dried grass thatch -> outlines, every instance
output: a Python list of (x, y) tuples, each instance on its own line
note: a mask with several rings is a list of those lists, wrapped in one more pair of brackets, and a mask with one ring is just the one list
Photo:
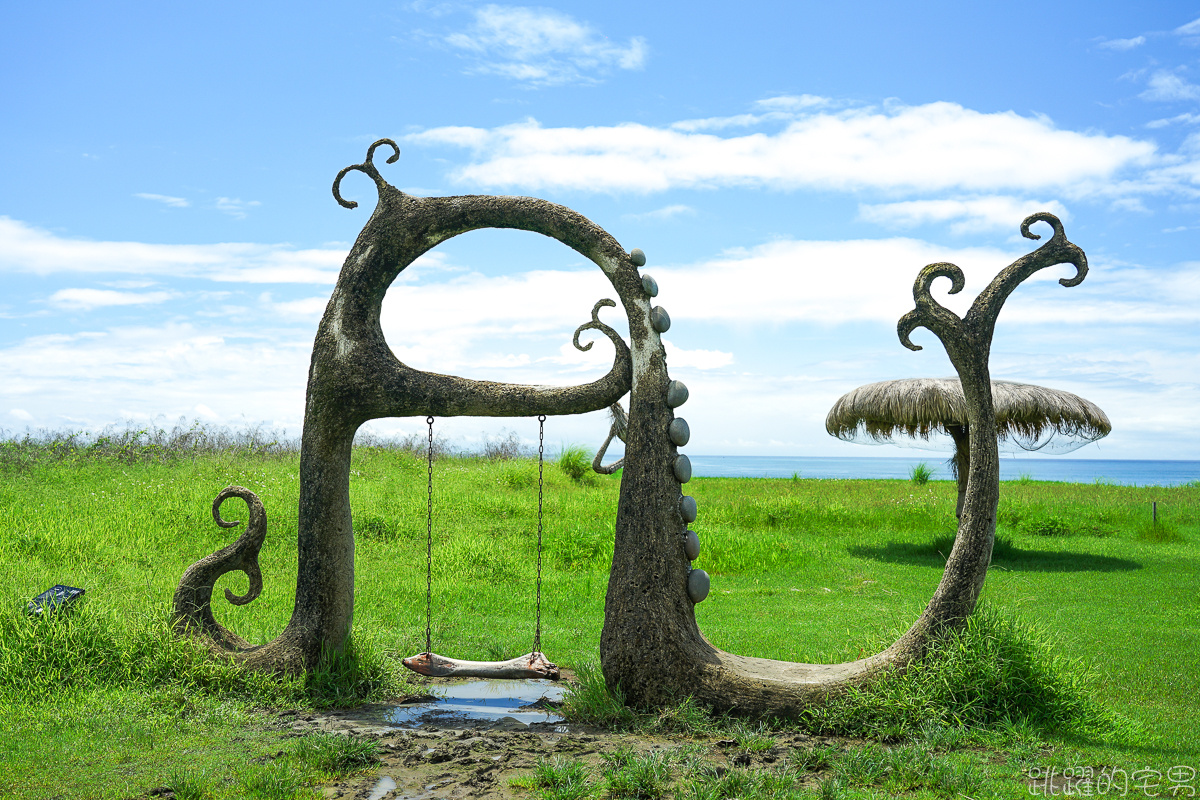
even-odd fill
[[(840, 439), (863, 443), (894, 443), (899, 436), (928, 440), (933, 433), (950, 434), (949, 427), (966, 428), (966, 405), (959, 378), (894, 380), (865, 385), (846, 394), (837, 401), (827, 416), (827, 432)], [(1071, 393), (1027, 384), (994, 380), (992, 386), (999, 440), (1008, 440), (1025, 450), (1049, 450), (1067, 452), (1104, 437), (1111, 431), (1111, 424), (1104, 412), (1096, 405)]]
[(628, 416), (619, 401), (610, 405), (609, 412), (611, 421), (609, 434), (594, 456), (592, 464), (594, 471), (600, 474), (611, 475), (623, 466), (623, 457), (609, 465), (602, 464), (607, 449), (613, 438), (617, 438), (624, 442), (628, 424)]
[(628, 419), (627, 414), (619, 401), (612, 404), (609, 409), (613, 435), (624, 443), (628, 424)]

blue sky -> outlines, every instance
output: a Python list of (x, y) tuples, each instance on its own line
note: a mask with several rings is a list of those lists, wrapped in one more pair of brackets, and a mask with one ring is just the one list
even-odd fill
[[(823, 418), (837, 396), (869, 381), (952, 373), (935, 337), (918, 331), (919, 354), (898, 344), (895, 321), (910, 308), (912, 279), (926, 262), (953, 261), (968, 274), (967, 291), (943, 301), (957, 311), (1006, 264), (1037, 245), (1017, 235), (1023, 216), (1042, 209), (1061, 215), (1069, 237), (1089, 254), (1092, 272), (1078, 288), (1057, 285), (1069, 267), (1048, 270), (1011, 296), (992, 346), (992, 376), (1071, 390), (1106, 409), (1114, 432), (1076, 457), (1200, 459), (1200, 354), (1200, 5), (1117, 3), (759, 3), (701, 9), (693, 4), (211, 3), (193, 7), (133, 2), (7, 8), (0, 34), (0, 364), (0, 427), (11, 432), (195, 419), (236, 426), (261, 422), (298, 434), (311, 341), (341, 261), (371, 211), (373, 186), (352, 173), (342, 191), (363, 205), (347, 212), (330, 196), (332, 178), (378, 138), (394, 137), (403, 152), (383, 177), (411, 194), (530, 194), (570, 206), (609, 230), (628, 249), (642, 247), (674, 325), (666, 336), (671, 374), (689, 384), (693, 453), (766, 455), (889, 455), (897, 451), (835, 442), (824, 431)], [(385, 302), (385, 331), (398, 358), (418, 368), (523, 383), (579, 383), (603, 373), (611, 351), (575, 352), (569, 340), (596, 300), (613, 294), (598, 269), (554, 241), (512, 231), (472, 233), (442, 245), (401, 275)], [(532, 441), (534, 420), (457, 419), (440, 422), (439, 430), (468, 448), (506, 428)], [(601, 413), (549, 421), (547, 440), (599, 445), (608, 427)], [(411, 432), (424, 424), (412, 419), (377, 423), (379, 432)]]

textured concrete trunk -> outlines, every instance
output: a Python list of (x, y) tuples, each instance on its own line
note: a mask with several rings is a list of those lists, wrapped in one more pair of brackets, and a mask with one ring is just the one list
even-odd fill
[(994, 322), (1005, 299), (1020, 282), (1040, 269), (1065, 262), (1076, 266), (1076, 275), (1062, 285), (1075, 286), (1086, 274), (1086, 258), (1079, 248), (1067, 241), (1059, 220), (1047, 213), (1026, 218), (1021, 231), (1030, 238), (1029, 225), (1040, 220), (1054, 227), (1054, 237), (1042, 247), (1006, 268), (978, 298), (962, 320), (932, 299), (929, 286), (938, 276), (952, 279), (951, 294), (962, 290), (962, 270), (951, 264), (932, 264), (920, 272), (914, 287), (916, 309), (903, 317), (897, 327), (903, 345), (917, 350), (908, 337), (916, 327), (927, 327), (942, 341), (962, 381), (969, 408), (969, 463), (957, 537), (939, 586), (918, 621), (890, 647), (868, 658), (841, 664), (804, 664), (740, 656), (716, 649), (700, 633), (687, 592), (689, 566), (682, 547), (686, 525), (679, 509), (682, 492), (671, 471), (676, 450), (667, 433), (674, 414), (665, 401), (668, 379), (658, 335), (630, 322), (634, 373), (621, 495), (601, 646), (602, 665), (607, 682), (637, 706), (660, 707), (690, 696), (716, 709), (752, 715), (794, 716), (807, 706), (889, 669), (901, 668), (920, 658), (941, 634), (962, 624), (973, 610), (985, 578), (993, 544), (998, 493), (998, 451), (988, 361)]
[(961, 520), (963, 507), (965, 500), (969, 471), (969, 433), (967, 427), (950, 425), (946, 428), (952, 438), (955, 450), (952, 458), (953, 470), (956, 481), (957, 492), (956, 511), (956, 517)]
[[(609, 234), (569, 209), (532, 198), (485, 197), (415, 198), (395, 190), (381, 178), (371, 158), (384, 139), (371, 147), (365, 162), (342, 171), (333, 185), (336, 199), (341, 178), (351, 169), (367, 173), (378, 185), (379, 203), (347, 258), (317, 332), (310, 368), (302, 445), (298, 581), (295, 610), (286, 629), (271, 643), (255, 648), (222, 628), (211, 615), (211, 596), (214, 580), (234, 569), (251, 575), (251, 593), (232, 602), (249, 602), (257, 592), (257, 555), (266, 527), (265, 512), (251, 492), (233, 486), (219, 496), (213, 510), (229, 495), (250, 503), (252, 525), (236, 543), (189, 567), (174, 595), (178, 629), (206, 636), (213, 646), (259, 668), (311, 670), (324, 651), (342, 648), (353, 621), (354, 539), (349, 494), (350, 451), (354, 433), (366, 420), (390, 416), (529, 416), (579, 413), (604, 408), (631, 391), (624, 463), (600, 651), (605, 680), (638, 706), (663, 706), (690, 695), (715, 708), (749, 714), (787, 716), (886, 669), (903, 666), (920, 657), (941, 632), (961, 624), (974, 608), (990, 560), (998, 495), (997, 433), (987, 363), (994, 321), (1008, 293), (1033, 272), (1058, 263), (1074, 263), (1078, 274), (1063, 285), (1076, 285), (1087, 274), (1084, 253), (1066, 239), (1058, 219), (1045, 213), (1026, 218), (1021, 230), (1040, 220), (1055, 228), (1051, 241), (1003, 270), (961, 319), (932, 299), (928, 288), (938, 276), (952, 279), (952, 293), (961, 290), (964, 276), (953, 264), (933, 264), (922, 270), (914, 286), (915, 310), (901, 318), (898, 329), (902, 344), (917, 350), (908, 337), (916, 327), (926, 326), (940, 338), (961, 378), (967, 400), (970, 456), (958, 535), (941, 582), (921, 617), (897, 642), (879, 654), (846, 664), (812, 665), (746, 657), (720, 651), (705, 640), (696, 623), (685, 539), (687, 528), (683, 491), (690, 469), (677, 451), (687, 440), (686, 424), (674, 415), (686, 392), (670, 381), (660, 334), (669, 328), (669, 316), (650, 302), (658, 287), (637, 271), (645, 256), (626, 252)], [(609, 337), (616, 349), (613, 367), (604, 378), (583, 386), (557, 388), (500, 384), (416, 371), (394, 359), (379, 326), (381, 300), (398, 273), (425, 251), (457, 234), (484, 227), (517, 228), (552, 236), (595, 262), (610, 280), (628, 320), (630, 345), (597, 318), (602, 300), (582, 329), (597, 329)]]
[(372, 146), (364, 163), (341, 171), (334, 185), (334, 196), (344, 205), (338, 190), (341, 178), (353, 168), (373, 178), (379, 191), (378, 205), (348, 255), (317, 332), (310, 365), (301, 449), (297, 593), (292, 619), (278, 638), (256, 648), (222, 627), (214, 620), (210, 604), (213, 583), (223, 574), (255, 563), (266, 525), (261, 505), (251, 492), (240, 493), (263, 520), (234, 544), (193, 565), (183, 576), (174, 599), (177, 629), (205, 635), (215, 649), (233, 654), (249, 666), (294, 671), (312, 669), (324, 652), (342, 648), (352, 626), (354, 593), (354, 537), (349, 495), (349, 472), (352, 441), (359, 426), (370, 419), (399, 416), (529, 416), (585, 413), (612, 405), (630, 389), (631, 357), (623, 339), (598, 319), (599, 308), (613, 301), (599, 302), (580, 331), (593, 328), (607, 335), (617, 350), (609, 373), (595, 383), (568, 387), (524, 386), (472, 380), (414, 370), (395, 359), (380, 329), (381, 303), (398, 273), (438, 243), (465, 232), (488, 227), (529, 230), (555, 238), (589, 258), (629, 294), (639, 279), (629, 257), (607, 233), (572, 210), (533, 198), (475, 196), (418, 199), (398, 191), (381, 178), (371, 159), (380, 142)]

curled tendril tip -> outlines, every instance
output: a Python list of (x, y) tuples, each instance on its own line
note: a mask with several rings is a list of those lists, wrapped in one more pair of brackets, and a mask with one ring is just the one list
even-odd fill
[(376, 141), (369, 148), (364, 162), (343, 168), (337, 175), (333, 184), (333, 194), (339, 205), (352, 210), (358, 206), (357, 201), (347, 201), (340, 195), (340, 181), (351, 171), (359, 171), (371, 177), (380, 191), (387, 185), (375, 166), (373, 160), (375, 150), (382, 145), (389, 145), (394, 153), (386, 159), (386, 163), (391, 164), (398, 160), (400, 152), (398, 146), (393, 140), (384, 138)]
[(914, 299), (919, 302), (925, 299), (932, 301), (931, 294), (931, 286), (934, 280), (941, 277), (949, 278), (953, 283), (947, 294), (958, 294), (965, 286), (965, 277), (962, 271), (957, 265), (946, 262), (938, 262), (926, 266), (919, 274), (915, 282), (913, 291)]
[(923, 347), (912, 342), (910, 337), (912, 332), (923, 325), (917, 312), (911, 311), (903, 315), (899, 321), (897, 327), (897, 331), (901, 344), (907, 348), (914, 351), (921, 351)]
[(1038, 240), (1042, 237), (1038, 234), (1032, 233), (1030, 229), (1031, 225), (1037, 222), (1045, 222), (1053, 228), (1055, 238), (1060, 237), (1065, 238), (1065, 231), (1061, 222), (1058, 217), (1048, 212), (1038, 212), (1025, 218), (1021, 224), (1020, 230), (1023, 237), (1034, 240)]
[(383, 138), (373, 143), (368, 150), (366, 163), (373, 163), (374, 152), (380, 146), (386, 144), (392, 148), (393, 154), (386, 159), (386, 163), (390, 164), (394, 163), (398, 160), (400, 153), (398, 146), (391, 138)]
[(615, 330), (600, 321), (598, 314), (601, 307), (615, 307), (616, 303), (612, 299), (605, 298), (598, 301), (594, 306), (591, 313), (591, 321), (580, 326), (575, 331), (573, 337), (573, 344), (578, 350), (586, 352), (592, 348), (594, 342), (580, 343), (579, 337), (583, 331), (591, 329), (599, 330), (610, 338), (615, 343), (625, 344)]

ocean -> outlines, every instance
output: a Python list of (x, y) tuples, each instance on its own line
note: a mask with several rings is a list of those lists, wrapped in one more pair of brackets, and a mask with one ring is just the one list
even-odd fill
[[(907, 479), (913, 465), (923, 462), (933, 470), (933, 480), (949, 480), (953, 477), (945, 459), (935, 455), (923, 457), (798, 457), (689, 455), (694, 475), (702, 477), (756, 477), (789, 478), (796, 474), (803, 478), (842, 479)], [(1135, 486), (1171, 486), (1200, 481), (1200, 461), (1166, 460), (1121, 460), (1002, 457), (1000, 461), (1000, 480), (1015, 480), (1026, 474), (1036, 481), (1087, 483), (1097, 482)]]

